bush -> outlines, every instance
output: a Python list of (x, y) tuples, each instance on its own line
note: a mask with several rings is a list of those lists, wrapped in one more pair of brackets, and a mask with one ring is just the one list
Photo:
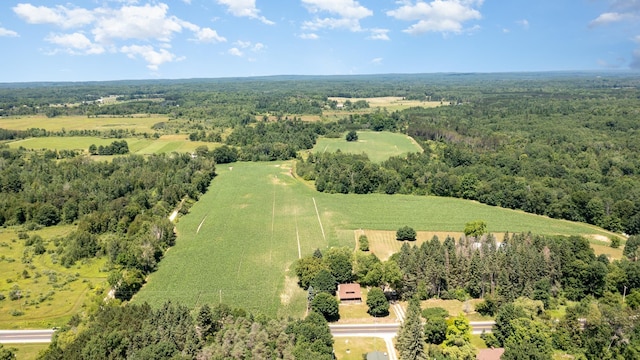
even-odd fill
[(389, 303), (383, 291), (378, 287), (373, 287), (368, 293), (366, 303), (369, 308), (368, 313), (373, 316), (377, 317), (386, 316), (389, 314)]
[(620, 247), (621, 243), (621, 242), (620, 238), (616, 237), (612, 238), (610, 243), (610, 247), (616, 249)]
[(356, 131), (352, 130), (348, 132), (345, 138), (347, 142), (353, 142), (358, 140), (358, 136)]
[(369, 243), (368, 239), (366, 235), (361, 235), (358, 240), (359, 245), (359, 249), (362, 251), (369, 251)]
[(416, 239), (416, 231), (412, 228), (408, 226), (403, 226), (397, 230), (396, 237), (397, 240), (404, 241), (404, 240), (415, 241)]
[(324, 292), (321, 292), (315, 296), (312, 302), (311, 306), (312, 310), (313, 310), (324, 316), (327, 321), (337, 321), (339, 318), (339, 306), (336, 297)]

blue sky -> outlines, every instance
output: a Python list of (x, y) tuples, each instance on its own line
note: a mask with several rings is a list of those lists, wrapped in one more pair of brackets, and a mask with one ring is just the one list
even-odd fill
[(3, 0), (0, 4), (0, 45), (2, 49), (0, 82), (113, 80), (125, 79), (217, 77), (295, 74), (314, 75), (400, 73), (537, 71), (622, 69), (640, 71), (640, 0), (278, 0), (177, 0), (169, 1), (121, 0), (15, 1)]

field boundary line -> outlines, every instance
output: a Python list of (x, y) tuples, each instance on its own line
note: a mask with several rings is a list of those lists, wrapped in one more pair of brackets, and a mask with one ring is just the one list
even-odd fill
[(301, 247), (299, 235), (299, 231), (297, 217), (297, 209), (294, 209), (294, 214), (296, 230), (296, 236), (297, 240), (298, 252), (299, 259), (301, 259), (302, 258), (301, 253)]
[(320, 226), (323, 238), (325, 241), (326, 243), (326, 238), (324, 230), (319, 213), (316, 202), (314, 197), (312, 197), (315, 209), (317, 216), (318, 221)]
[(197, 229), (196, 234), (198, 234), (201, 228), (201, 227), (206, 219), (208, 215), (206, 215), (202, 220), (199, 225)]

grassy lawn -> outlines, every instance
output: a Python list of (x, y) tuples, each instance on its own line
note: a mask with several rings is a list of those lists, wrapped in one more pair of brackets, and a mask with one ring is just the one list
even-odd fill
[(324, 152), (334, 152), (339, 150), (345, 153), (350, 153), (357, 154), (366, 153), (373, 162), (381, 162), (391, 157), (413, 152), (421, 152), (422, 150), (412, 139), (405, 135), (396, 133), (384, 132), (360, 131), (358, 134), (358, 141), (352, 142), (347, 142), (344, 137), (338, 138), (319, 138), (315, 146), (312, 151), (317, 153)]
[(62, 116), (51, 118), (44, 116), (28, 116), (4, 118), (0, 119), (0, 128), (16, 130), (26, 130), (30, 128), (39, 128), (51, 131), (72, 130), (99, 130), (103, 131), (123, 129), (135, 130), (139, 132), (148, 132), (152, 133), (155, 131), (150, 127), (159, 122), (164, 122), (168, 121), (168, 117), (164, 115), (142, 115), (134, 117), (94, 117), (90, 118), (83, 116)]
[(37, 358), (38, 354), (50, 345), (47, 343), (38, 343), (32, 344), (26, 343), (28, 344), (4, 344), (3, 346), (12, 350), (15, 354), (17, 360), (32, 360)]
[[(25, 250), (24, 241), (19, 239), (15, 228), (0, 228), (0, 291), (6, 298), (0, 302), (0, 328), (8, 329), (29, 328), (49, 328), (62, 325), (74, 314), (80, 311), (86, 300), (93, 294), (100, 292), (108, 273), (99, 271), (104, 265), (104, 260), (98, 260), (76, 265), (70, 268), (66, 268), (57, 263), (53, 238), (67, 234), (73, 230), (73, 226), (57, 226), (27, 233), (30, 235), (37, 234), (43, 237), (48, 252), (44, 254), (24, 257)], [(15, 287), (20, 290), (21, 297), (16, 300), (11, 300), (8, 293)]]
[(334, 350), (337, 360), (363, 360), (363, 355), (373, 351), (387, 352), (387, 347), (384, 339), (371, 337), (336, 337), (334, 340)]

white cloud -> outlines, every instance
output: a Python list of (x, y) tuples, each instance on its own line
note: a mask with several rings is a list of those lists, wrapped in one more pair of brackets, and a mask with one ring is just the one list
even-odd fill
[(218, 34), (215, 30), (208, 28), (204, 28), (197, 30), (195, 34), (196, 40), (200, 42), (211, 43), (226, 42), (226, 38), (223, 37), (219, 35)]
[(632, 19), (635, 17), (633, 14), (627, 13), (609, 12), (601, 14), (595, 19), (590, 22), (589, 26), (594, 27), (606, 25), (613, 23)]
[(268, 25), (276, 24), (273, 21), (269, 20), (263, 16), (259, 15), (260, 10), (256, 8), (255, 0), (217, 0), (217, 3), (221, 5), (227, 6), (229, 12), (233, 15), (239, 17), (247, 17), (260, 20), (262, 22)]
[(405, 1), (401, 2), (402, 6), (394, 10), (387, 11), (387, 15), (400, 20), (416, 22), (408, 28), (402, 31), (415, 35), (428, 32), (459, 33), (464, 32), (464, 23), (473, 20), (477, 20), (481, 18), (481, 14), (477, 8), (482, 5), (483, 0), (436, 0), (429, 2), (419, 0), (414, 3), (410, 1)]
[(336, 16), (324, 18), (316, 18), (310, 21), (305, 21), (303, 25), (303, 29), (315, 30), (323, 28), (335, 29), (342, 28), (354, 31), (361, 31), (360, 20), (373, 15), (373, 11), (361, 5), (356, 0), (302, 0), (302, 2), (307, 8), (309, 12), (313, 14), (324, 13), (328, 13)]
[(0, 28), (0, 37), (17, 37), (19, 36), (17, 32), (1, 27)]
[(368, 39), (375, 40), (382, 40), (389, 41), (390, 39), (388, 35), (389, 30), (388, 29), (384, 29), (374, 28), (375, 29), (370, 29), (371, 34)]
[(105, 48), (101, 45), (92, 43), (91, 40), (81, 33), (76, 32), (71, 34), (50, 34), (45, 40), (51, 43), (62, 47), (67, 52), (73, 54), (100, 54), (105, 52)]
[(309, 40), (315, 40), (319, 38), (319, 37), (317, 34), (313, 33), (304, 33), (299, 35), (299, 38)]
[(124, 6), (119, 9), (112, 9), (102, 8), (96, 9), (97, 20), (94, 28), (92, 31), (97, 42), (110, 42), (116, 39), (136, 39), (143, 40), (152, 39), (169, 42), (173, 34), (182, 30), (184, 22), (174, 17), (167, 17), (168, 6), (165, 4), (151, 5), (147, 4), (144, 6)]
[(161, 49), (157, 52), (151, 45), (146, 45), (142, 46), (138, 45), (132, 45), (130, 46), (124, 46), (120, 48), (120, 51), (125, 54), (130, 58), (134, 59), (140, 56), (147, 62), (147, 66), (150, 70), (157, 71), (163, 63), (183, 60), (185, 58), (179, 57), (165, 49)]
[(69, 28), (80, 27), (92, 23), (94, 19), (93, 13), (89, 10), (81, 8), (69, 8), (59, 5), (55, 7), (37, 6), (37, 7), (30, 4), (25, 4), (21, 3), (13, 7), (13, 11), (21, 18), (28, 23), (33, 24), (52, 24), (64, 28)]
[[(239, 40), (233, 44), (237, 46), (232, 49), (237, 49), (239, 52), (240, 50), (239, 49), (245, 49), (255, 53), (259, 52), (265, 49), (266, 47), (267, 46), (262, 43), (258, 42), (257, 43), (253, 43), (249, 41), (245, 41)], [(232, 55), (241, 56), (243, 55), (240, 51), (239, 55), (238, 54), (238, 52), (234, 51)]]
[(231, 55), (241, 57), (244, 55), (242, 51), (236, 47), (235, 47), (228, 49), (228, 53)]
[(524, 19), (516, 21), (516, 24), (520, 25), (521, 27), (525, 29), (529, 29), (530, 25), (528, 20), (527, 19)]
[(373, 64), (378, 65), (382, 64), (383, 58), (379, 57), (372, 59), (371, 62)]
[[(149, 69), (156, 70), (161, 64), (183, 59), (165, 49), (171, 49), (171, 43), (174, 37), (186, 30), (193, 33), (192, 41), (203, 43), (215, 43), (226, 42), (225, 38), (209, 27), (202, 27), (169, 14), (169, 5), (155, 1), (138, 6), (138, 0), (108, 0), (100, 7), (89, 9), (65, 6), (34, 6), (29, 3), (16, 5), (13, 9), (15, 14), (29, 24), (39, 24), (52, 25), (64, 29), (77, 28), (81, 29), (72, 33), (48, 35), (44, 40), (58, 47), (52, 53), (64, 52), (77, 55), (84, 54), (101, 54), (107, 49), (118, 50), (131, 58), (140, 57), (147, 61)], [(118, 3), (115, 8), (112, 3)]]

